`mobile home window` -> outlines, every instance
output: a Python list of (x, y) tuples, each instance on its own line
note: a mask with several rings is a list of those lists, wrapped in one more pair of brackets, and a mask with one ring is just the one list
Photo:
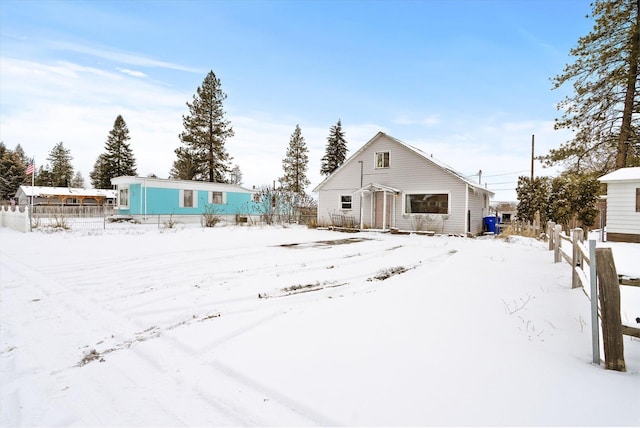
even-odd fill
[(636, 207), (635, 211), (638, 212), (640, 212), (640, 188), (636, 188), (636, 202), (635, 207)]
[(211, 196), (210, 203), (215, 204), (222, 204), (224, 203), (223, 192), (211, 192)]
[(376, 168), (389, 168), (389, 152), (376, 152), (375, 157), (376, 157), (375, 162)]
[(129, 188), (127, 187), (120, 187), (118, 193), (118, 206), (122, 208), (128, 208), (129, 206)]
[(195, 203), (196, 201), (194, 193), (196, 193), (192, 190), (182, 190), (181, 193), (181, 206), (184, 207), (188, 208), (192, 208), (197, 206)]
[(352, 196), (350, 195), (342, 195), (341, 198), (341, 209), (344, 210), (351, 210), (352, 208)]
[(426, 194), (428, 193), (420, 194), (417, 193), (413, 194), (405, 194), (405, 214), (448, 214), (449, 198), (449, 194)]

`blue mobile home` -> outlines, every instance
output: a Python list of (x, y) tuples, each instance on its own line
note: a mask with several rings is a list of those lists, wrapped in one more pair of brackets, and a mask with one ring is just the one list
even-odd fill
[(132, 217), (141, 221), (155, 221), (161, 216), (171, 216), (175, 219), (187, 222), (199, 222), (203, 214), (209, 210), (213, 210), (215, 214), (229, 221), (235, 221), (240, 218), (260, 216), (257, 205), (253, 201), (253, 191), (238, 185), (197, 181), (178, 180), (127, 176), (111, 178), (111, 183), (116, 186), (116, 207), (118, 215)]

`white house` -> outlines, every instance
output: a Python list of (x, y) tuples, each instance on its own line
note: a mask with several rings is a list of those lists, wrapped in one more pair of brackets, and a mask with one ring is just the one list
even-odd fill
[(640, 243), (640, 167), (631, 167), (627, 168), (622, 168), (603, 176), (598, 180), (607, 184), (607, 212), (606, 219), (607, 240), (612, 241)]
[(116, 193), (115, 190), (107, 189), (90, 189), (63, 187), (55, 187), (39, 186), (21, 185), (16, 193), (15, 197), (19, 205), (57, 205), (70, 205), (74, 206), (78, 205), (87, 206), (105, 205), (110, 206), (114, 205)]
[(483, 218), (489, 214), (489, 203), (493, 193), (420, 150), (383, 133), (379, 132), (314, 189), (318, 194), (318, 224), (335, 224), (337, 219), (364, 228), (387, 230), (394, 228), (417, 231), (423, 230), (449, 234), (480, 234), (483, 229)]

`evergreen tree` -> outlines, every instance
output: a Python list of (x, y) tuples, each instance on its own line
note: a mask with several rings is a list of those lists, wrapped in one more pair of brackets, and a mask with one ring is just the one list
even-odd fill
[(34, 179), (36, 186), (41, 186), (54, 187), (56, 186), (53, 175), (49, 166), (49, 165), (42, 166), (42, 164), (38, 169), (38, 170)]
[(565, 173), (555, 178), (551, 183), (551, 189), (548, 200), (548, 208), (549, 218), (558, 224), (562, 224), (566, 230), (569, 228), (569, 221), (575, 218), (581, 222), (582, 227), (589, 227), (593, 225), (598, 212), (595, 205), (600, 188), (600, 184), (595, 176), (577, 175), (569, 173)]
[(77, 171), (74, 176), (71, 182), (71, 187), (76, 188), (84, 188), (85, 184), (84, 179), (80, 171)]
[(122, 116), (119, 114), (115, 120), (113, 128), (109, 133), (105, 147), (105, 160), (110, 178), (121, 176), (134, 176), (137, 174), (136, 169), (136, 161), (132, 151), (128, 143), (130, 139), (128, 128)]
[(137, 175), (135, 158), (129, 144), (127, 143), (130, 139), (128, 127), (122, 116), (118, 115), (114, 122), (112, 130), (110, 131), (105, 144), (105, 152), (99, 155), (95, 162), (93, 171), (89, 174), (94, 188), (108, 189), (112, 188), (111, 182), (111, 178), (122, 176), (133, 176)]
[(14, 150), (14, 152), (25, 166), (25, 169), (30, 159), (26, 156), (26, 155), (23, 149), (19, 143)]
[(93, 188), (98, 189), (111, 189), (112, 185), (110, 179), (112, 178), (109, 171), (105, 153), (99, 155), (94, 164), (93, 170), (91, 171), (89, 175)]
[(221, 89), (220, 81), (211, 70), (193, 97), (192, 103), (186, 102), (190, 114), (183, 116), (184, 131), (179, 136), (184, 147), (176, 149), (177, 159), (173, 164), (172, 172), (181, 177), (191, 175), (192, 169), (194, 173), (191, 179), (213, 182), (226, 182), (229, 171), (231, 158), (225, 148), (226, 139), (234, 135), (230, 122), (226, 120), (222, 104), (227, 96)]
[(338, 120), (337, 124), (331, 127), (329, 136), (327, 138), (326, 152), (321, 161), (321, 168), (320, 173), (323, 175), (329, 175), (342, 165), (346, 159), (346, 155), (348, 150), (346, 145), (347, 145), (341, 125), (341, 120)]
[(69, 149), (64, 148), (63, 142), (60, 142), (51, 150), (47, 159), (51, 162), (51, 171), (53, 186), (56, 187), (69, 187), (74, 174), (74, 170), (71, 163), (72, 157)]
[(170, 171), (169, 178), (183, 180), (194, 180), (198, 174), (198, 168), (194, 153), (187, 147), (178, 147), (175, 151), (177, 158), (174, 162)]
[(230, 183), (233, 184), (240, 185), (242, 184), (243, 176), (241, 171), (238, 165), (235, 165), (231, 171), (230, 176)]
[(547, 209), (550, 185), (550, 179), (547, 177), (534, 177), (533, 183), (529, 177), (521, 176), (518, 179), (517, 189), (516, 189), (518, 201), (517, 208), (518, 218), (524, 221), (533, 222), (535, 217), (535, 213), (539, 211), (541, 224), (545, 224), (547, 220)]
[(285, 159), (283, 159), (282, 164), (284, 172), (284, 176), (280, 180), (283, 189), (296, 194), (305, 194), (305, 187), (310, 183), (306, 175), (309, 161), (308, 156), (308, 150), (304, 138), (301, 133), (300, 125), (297, 125), (290, 139), (289, 146), (287, 150)]
[(592, 5), (592, 14), (595, 24), (591, 32), (578, 40), (576, 47), (570, 50), (570, 54), (576, 58), (575, 62), (566, 66), (562, 74), (552, 79), (555, 89), (566, 83), (573, 82), (574, 94), (566, 98), (558, 104), (558, 110), (564, 110), (563, 116), (555, 122), (555, 129), (567, 129), (576, 131), (574, 138), (540, 158), (548, 166), (563, 162), (572, 173), (594, 172), (599, 175), (620, 167), (640, 165), (640, 106), (638, 94), (638, 68), (640, 60), (640, 0), (596, 0)]
[(26, 170), (26, 165), (21, 155), (15, 151), (9, 150), (3, 145), (0, 151), (2, 155), (0, 158), (0, 200), (7, 200), (13, 198), (21, 184), (25, 183), (27, 181)]

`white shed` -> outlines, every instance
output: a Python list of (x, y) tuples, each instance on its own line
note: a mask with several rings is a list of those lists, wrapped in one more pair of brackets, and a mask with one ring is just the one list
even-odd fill
[(631, 167), (627, 168), (622, 168), (601, 177), (599, 181), (607, 184), (607, 222), (606, 226), (607, 234), (607, 239), (611, 241), (640, 243), (640, 167)]

